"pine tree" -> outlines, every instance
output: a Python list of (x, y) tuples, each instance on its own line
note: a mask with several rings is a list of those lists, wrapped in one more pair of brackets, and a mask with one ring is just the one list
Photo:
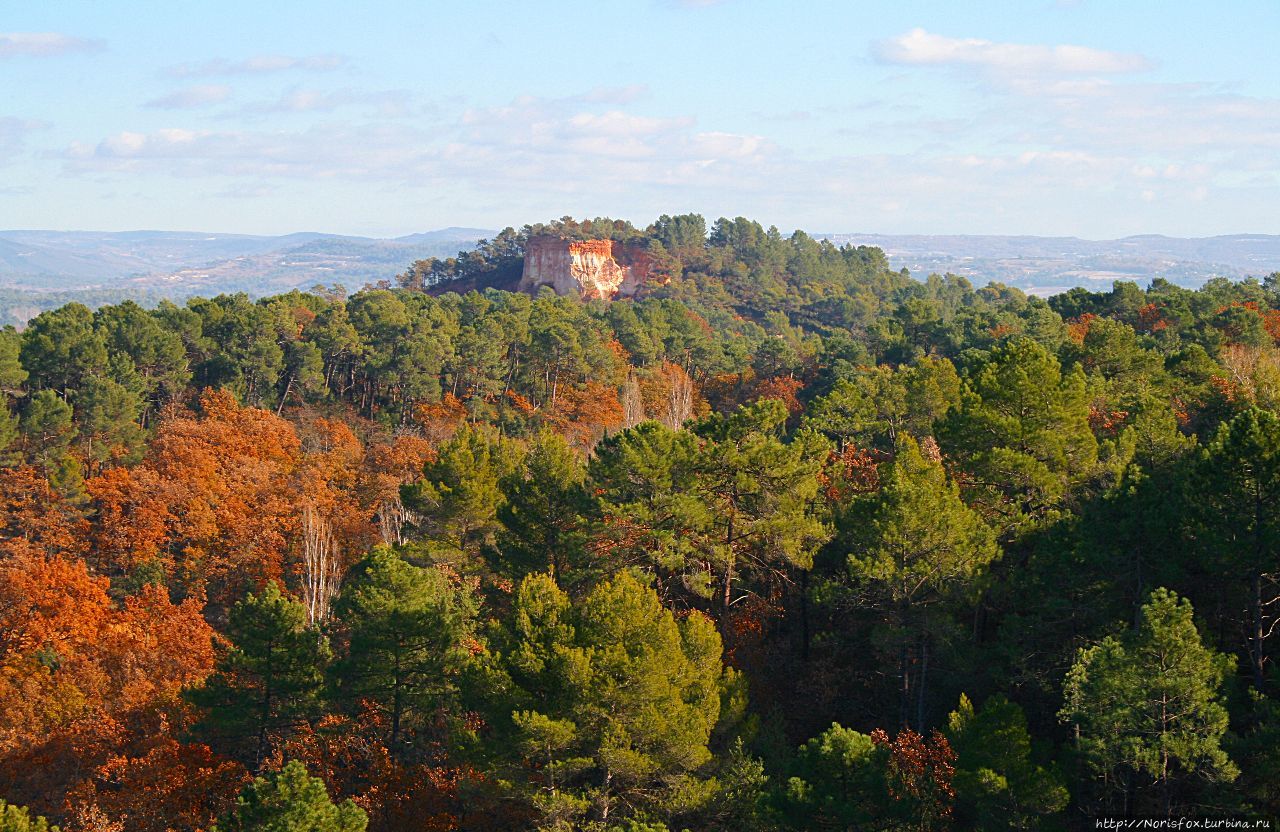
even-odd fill
[(259, 768), (286, 733), (318, 713), (325, 669), (330, 657), (329, 645), (320, 633), (307, 626), (306, 607), (282, 593), (277, 583), (271, 581), (260, 595), (250, 594), (232, 607), (226, 630), (232, 646), (215, 662), (215, 672), (202, 687), (188, 691), (188, 699), (207, 712), (200, 727), (213, 741), (227, 741), (243, 760)]
[(334, 607), (337, 622), (349, 631), (348, 654), (332, 668), (338, 698), (354, 707), (365, 701), (374, 702), (386, 714), (390, 728), (388, 747), (396, 754), (402, 754), (406, 730), (426, 725), (434, 711), (449, 704), (457, 691), (458, 677), (470, 654), (468, 648), (473, 642), (475, 608), (473, 601), (453, 586), (439, 569), (413, 567), (388, 547), (377, 547), (352, 570)]
[(493, 739), (500, 749), (517, 750), (518, 779), (514, 786), (547, 829), (578, 820), (594, 820), (604, 824), (638, 814), (666, 815), (710, 798), (713, 789), (699, 780), (696, 772), (712, 758), (707, 744), (720, 716), (721, 695), (728, 680), (722, 667), (720, 640), (708, 618), (695, 613), (678, 622), (662, 605), (654, 592), (626, 572), (595, 588), (576, 606), (546, 575), (530, 575), (519, 586), (502, 666), (511, 681), (511, 693), (499, 706), (507, 707), (506, 730)]
[(401, 489), (403, 504), (422, 518), (418, 527), (428, 535), (428, 540), (465, 557), (474, 557), (498, 530), (497, 511), (504, 501), (499, 482), (515, 470), (519, 460), (516, 450), (510, 442), (480, 429), (464, 426), (454, 437), (440, 447), (437, 458), (425, 466), (422, 479)]
[(966, 588), (1001, 554), (993, 534), (976, 513), (962, 502), (957, 485), (948, 480), (940, 462), (924, 458), (912, 437), (900, 436), (893, 462), (880, 470), (880, 491), (854, 499), (837, 522), (839, 531), (831, 549), (845, 553), (851, 602), (877, 611), (888, 633), (887, 644), (896, 645), (900, 717), (903, 726), (923, 724), (927, 702), (928, 658), (935, 625), (930, 609), (948, 600), (963, 597)]
[(1275, 607), (1280, 595), (1280, 480), (1280, 416), (1253, 407), (1222, 426), (1206, 449), (1189, 487), (1188, 503), (1193, 522), (1188, 526), (1218, 572), (1226, 578), (1247, 614), (1243, 629), (1255, 688), (1265, 690), (1269, 660), (1268, 637), (1277, 627)]
[(258, 777), (243, 790), (234, 808), (213, 827), (209, 832), (365, 832), (368, 820), (366, 813), (349, 799), (337, 805), (332, 802), (321, 779), (310, 776), (302, 763), (295, 760), (286, 764), (280, 771)]
[(561, 587), (567, 587), (582, 577), (576, 572), (583, 567), (586, 547), (586, 521), (592, 505), (585, 488), (585, 467), (561, 435), (545, 431), (533, 441), (520, 469), (499, 481), (505, 501), (497, 514), (504, 527), (497, 538), (500, 555), (499, 570), (518, 580), (531, 573), (550, 569), (551, 578)]
[(67, 497), (78, 497), (83, 495), (83, 475), (79, 460), (69, 452), (77, 434), (71, 406), (51, 390), (40, 390), (30, 397), (20, 425), (28, 458), (44, 475), (55, 489)]
[(1032, 759), (1031, 739), (1022, 709), (1001, 695), (991, 696), (977, 712), (967, 697), (962, 695), (957, 709), (950, 714), (945, 734), (957, 756), (955, 780), (957, 799), (957, 820), (967, 828), (986, 830), (1038, 829), (1044, 816), (1058, 813), (1066, 807), (1069, 795), (1057, 770), (1036, 764)]
[(0, 798), (0, 832), (59, 832), (59, 827), (50, 825), (44, 817), (32, 816), (27, 808), (7, 803)]
[(677, 431), (649, 421), (603, 441), (590, 464), (592, 485), (601, 492), (600, 505), (615, 556), (626, 563), (656, 566), (660, 592), (669, 597), (678, 586), (714, 603), (723, 635), (729, 630), (728, 611), (741, 596), (735, 589), (758, 593), (767, 582), (794, 569), (810, 568), (813, 549), (826, 537), (826, 529), (811, 510), (819, 488), (818, 474), (827, 450), (826, 443), (813, 432), (803, 432), (788, 444), (779, 439), (788, 414), (783, 403), (766, 399), (725, 416), (714, 415), (690, 425), (690, 431)]
[(1028, 528), (1055, 517), (1072, 490), (1092, 471), (1097, 459), (1097, 442), (1089, 426), (1084, 373), (1079, 368), (1064, 374), (1057, 359), (1040, 344), (1026, 337), (1011, 341), (991, 353), (990, 358), (970, 375), (964, 396), (942, 425), (939, 437), (946, 452), (957, 460), (968, 474), (985, 516), (1008, 538), (1016, 537)]
[(1221, 746), (1229, 718), (1220, 693), (1220, 686), (1233, 668), (1234, 660), (1202, 645), (1190, 603), (1164, 588), (1152, 592), (1137, 629), (1081, 650), (1063, 685), (1065, 702), (1059, 717), (1076, 728), (1080, 753), (1111, 794), (1119, 792), (1124, 813), (1156, 809), (1168, 816), (1194, 799), (1193, 782), (1220, 783), (1232, 781), (1239, 772)]

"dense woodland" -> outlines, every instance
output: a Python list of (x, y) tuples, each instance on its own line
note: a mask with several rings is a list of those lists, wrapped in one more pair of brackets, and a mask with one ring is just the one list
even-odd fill
[[(0, 341), (0, 830), (427, 830), (981, 830), (1091, 828), (1097, 814), (1280, 816), (1280, 278), (1186, 289), (1161, 280), (1039, 299), (999, 285), (894, 272), (878, 249), (833, 246), (749, 222), (681, 215), (642, 229), (610, 219), (511, 229), (459, 258), (414, 263), (393, 287), (140, 305), (61, 306)], [(653, 255), (655, 277), (637, 300), (606, 303), (504, 292), (530, 233), (627, 239)]]

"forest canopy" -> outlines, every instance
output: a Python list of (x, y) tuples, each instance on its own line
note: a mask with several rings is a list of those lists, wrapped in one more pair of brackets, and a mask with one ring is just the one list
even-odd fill
[[(410, 264), (395, 284), (329, 291), (50, 309), (0, 341), (0, 829), (151, 830), (896, 830), (1089, 828), (1097, 815), (1280, 815), (1280, 368), (1280, 276), (1182, 289), (1162, 280), (1040, 298), (946, 274), (915, 280), (871, 247), (837, 246), (744, 220), (679, 215), (644, 228), (603, 218), (507, 229), (468, 254)], [(529, 238), (625, 240), (653, 258), (653, 278), (635, 298), (610, 303), (509, 292)]]

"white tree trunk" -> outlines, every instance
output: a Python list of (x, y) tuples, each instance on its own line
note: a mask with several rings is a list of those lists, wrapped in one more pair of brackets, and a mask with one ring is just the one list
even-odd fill
[(339, 589), (341, 580), (341, 559), (328, 522), (308, 503), (303, 510), (302, 522), (303, 530), (303, 593), (310, 625), (319, 625), (328, 618), (332, 601)]

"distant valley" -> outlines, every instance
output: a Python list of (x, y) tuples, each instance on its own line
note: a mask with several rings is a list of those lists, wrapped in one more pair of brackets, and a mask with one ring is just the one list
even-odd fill
[(481, 229), (448, 228), (390, 239), (315, 233), (263, 236), (191, 232), (120, 232), (0, 231), (0, 324), (20, 324), (41, 311), (73, 300), (92, 305), (132, 298), (144, 302), (241, 291), (257, 296), (322, 285), (340, 284), (352, 291), (395, 275), (416, 259), (454, 255), (492, 233)]
[(1052, 295), (1079, 285), (1092, 290), (1109, 287), (1116, 280), (1130, 280), (1144, 285), (1157, 276), (1191, 289), (1216, 276), (1237, 279), (1253, 276), (1260, 278), (1280, 270), (1280, 235), (1245, 234), (1197, 238), (1178, 238), (1155, 235), (1143, 235), (1095, 242), (1074, 237), (838, 234), (814, 235), (837, 244), (871, 245), (883, 249), (895, 268), (907, 268), (915, 276), (949, 272), (967, 277), (979, 286), (995, 280), (1037, 295)]
[[(122, 232), (0, 231), (0, 324), (21, 324), (40, 311), (74, 300), (93, 305), (133, 298), (143, 302), (243, 291), (256, 296), (337, 283), (352, 291), (372, 283), (393, 278), (415, 260), (452, 255), (495, 233), (489, 230), (453, 227), (390, 239), (316, 233), (264, 236), (195, 232)], [(1043, 296), (1078, 286), (1103, 289), (1117, 279), (1145, 283), (1158, 276), (1193, 288), (1216, 276), (1237, 279), (1280, 271), (1280, 236), (1247, 234), (1203, 238), (1177, 238), (1149, 235), (1102, 241), (1065, 237), (902, 235), (832, 233), (814, 235), (834, 243), (882, 247), (895, 269), (905, 268), (918, 277), (948, 272), (965, 276), (979, 286), (995, 280)]]

